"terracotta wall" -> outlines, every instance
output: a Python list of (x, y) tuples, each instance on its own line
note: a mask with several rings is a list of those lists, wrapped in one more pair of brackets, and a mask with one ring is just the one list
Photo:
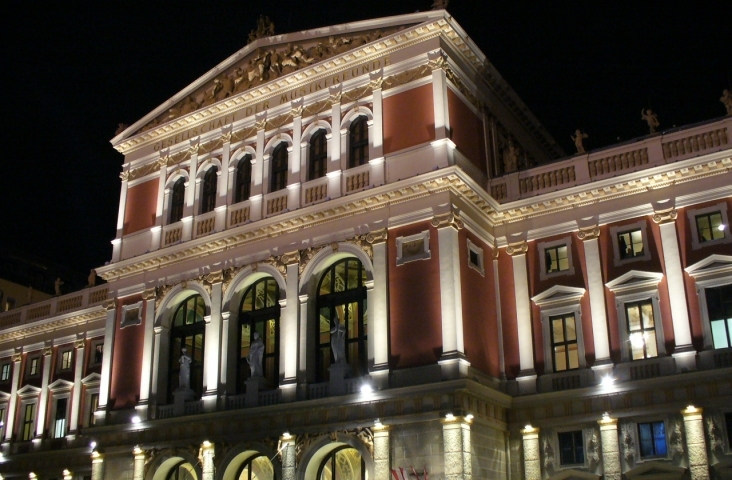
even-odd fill
[[(473, 234), (464, 229), (459, 233), (459, 249), (462, 296), (463, 322), (465, 353), (472, 366), (484, 373), (496, 377), (500, 377), (500, 368), (497, 321), (497, 312), (495, 306), (495, 284), (493, 270), (492, 249)], [(483, 267), (485, 272), (484, 276), (469, 266), (468, 237), (473, 244), (483, 249)]]
[(129, 188), (127, 192), (123, 229), (123, 234), (130, 234), (154, 226), (155, 221), (158, 191), (159, 183), (157, 179), (153, 179)]
[(435, 137), (433, 95), (432, 83), (398, 93), (383, 99), (383, 121), (384, 155), (434, 140)]
[(449, 117), (451, 133), (451, 139), (455, 144), (458, 150), (464, 155), (482, 172), (486, 175), (486, 157), (484, 137), (484, 132), (482, 119), (475, 115), (471, 109), (448, 87), (448, 99)]
[(111, 375), (110, 396), (109, 403), (111, 409), (118, 409), (131, 408), (135, 406), (139, 397), (144, 335), (144, 326), (147, 319), (143, 318), (143, 324), (128, 326), (122, 329), (120, 325), (122, 318), (122, 306), (136, 303), (142, 299), (139, 295), (125, 298), (119, 301), (116, 313), (116, 324), (113, 353)]
[[(401, 368), (435, 364), (442, 352), (442, 334), (439, 271), (439, 261), (437, 231), (427, 221), (390, 230), (388, 244), (389, 300), (390, 324), (390, 368)], [(397, 266), (396, 238), (415, 234), (430, 229), (430, 244), (431, 258), (427, 260), (418, 260)]]
[(499, 277), (502, 321), (503, 327), (504, 353), (505, 360), (506, 376), (510, 379), (516, 378), (520, 370), (520, 360), (518, 340), (518, 328), (515, 299), (515, 293), (513, 273), (513, 264), (512, 257), (507, 254), (502, 250), (499, 256)]

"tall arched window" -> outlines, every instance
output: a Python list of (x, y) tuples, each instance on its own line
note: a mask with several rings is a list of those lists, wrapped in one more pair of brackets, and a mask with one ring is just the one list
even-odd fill
[(201, 215), (210, 212), (215, 208), (216, 200), (218, 172), (218, 168), (214, 166), (208, 169), (204, 176), (201, 197)]
[(174, 184), (171, 194), (170, 205), (170, 222), (171, 224), (182, 220), (185, 198), (185, 179), (181, 176)]
[(267, 456), (259, 454), (248, 458), (242, 465), (234, 478), (237, 480), (274, 480), (274, 468), (271, 462)]
[(354, 377), (367, 374), (367, 312), (365, 280), (366, 282), (366, 273), (360, 261), (355, 258), (346, 258), (338, 261), (325, 270), (318, 285), (316, 306), (318, 314), (318, 323), (316, 344), (317, 348), (316, 369), (317, 381), (325, 381), (328, 377), (327, 373), (333, 359), (331, 348), (331, 332), (339, 322), (345, 327), (345, 352), (346, 360), (353, 370)]
[(319, 468), (317, 476), (317, 480), (366, 480), (366, 469), (364, 460), (358, 451), (354, 448), (345, 445), (335, 449), (325, 457)]
[(323, 177), (326, 173), (327, 151), (326, 129), (320, 129), (310, 138), (309, 161), (308, 180), (312, 180)]
[(191, 358), (190, 371), (190, 387), (200, 397), (202, 393), (205, 324), (204, 320), (205, 312), (205, 303), (201, 295), (195, 294), (190, 296), (180, 303), (173, 316), (170, 337), (170, 352), (168, 381), (169, 385), (168, 397), (172, 402), (172, 392), (179, 387), (180, 360), (183, 347), (187, 350), (187, 355)]
[(250, 197), (251, 178), (252, 166), (251, 161), (252, 157), (248, 154), (239, 160), (236, 169), (235, 188), (234, 203), (238, 203), (246, 200)]
[(273, 152), (271, 163), (272, 161), (271, 171), (270, 192), (274, 192), (285, 188), (287, 180), (288, 160), (287, 144), (282, 142), (276, 146)]
[(173, 467), (170, 470), (166, 477), (166, 480), (198, 480), (194, 467), (189, 463), (185, 461), (181, 461)]
[(279, 372), (279, 320), (280, 316), (279, 289), (277, 282), (271, 277), (266, 277), (257, 281), (247, 289), (243, 296), (240, 308), (239, 321), (239, 338), (238, 385), (239, 391), (244, 391), (244, 383), (251, 375), (251, 370), (247, 358), (250, 352), (250, 347), (256, 332), (264, 345), (264, 352), (262, 360), (263, 375), (269, 388), (277, 388)]
[(369, 160), (368, 155), (368, 150), (369, 144), (367, 118), (365, 115), (361, 115), (351, 123), (349, 131), (349, 150), (348, 167), (351, 168), (365, 164)]

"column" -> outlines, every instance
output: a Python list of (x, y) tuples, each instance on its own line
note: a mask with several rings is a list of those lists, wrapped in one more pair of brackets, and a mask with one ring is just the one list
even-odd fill
[(520, 368), (520, 373), (517, 379), (520, 393), (532, 393), (536, 391), (536, 375), (534, 369), (534, 356), (532, 332), (532, 322), (526, 256), (528, 245), (526, 241), (509, 245), (506, 249), (506, 253), (512, 257), (513, 267), (515, 301), (517, 321)]
[(185, 186), (185, 202), (182, 220), (183, 224), (181, 240), (186, 241), (191, 239), (193, 235), (193, 227), (195, 200), (195, 196), (199, 186), (200, 179), (197, 178), (199, 142), (199, 137), (190, 140), (188, 170), (189, 176), (188, 181)]
[(541, 466), (540, 457), (539, 434), (539, 428), (534, 428), (530, 425), (527, 425), (526, 428), (521, 430), (523, 441), (524, 465), (524, 476), (525, 480), (541, 480)]
[(621, 480), (622, 476), (620, 458), (618, 435), (617, 420), (610, 418), (606, 413), (598, 423), (600, 425), (601, 437), (602, 457), (604, 476), (605, 480)]
[(295, 437), (286, 432), (285, 434), (280, 437), (280, 446), (282, 469), (282, 480), (295, 480), (296, 476), (296, 450)]
[(82, 398), (82, 387), (81, 382), (83, 375), (85, 344), (85, 339), (81, 339), (74, 342), (75, 351), (74, 383), (72, 395), (71, 416), (70, 414), (69, 431), (70, 434), (76, 434), (78, 427), (80, 406)]
[(342, 141), (341, 126), (341, 84), (333, 86), (329, 89), (330, 96), (329, 100), (331, 104), (331, 133), (327, 135), (329, 160), (327, 167), (328, 185), (328, 196), (332, 199), (337, 198), (341, 196), (341, 182), (342, 170), (346, 167), (341, 164)]
[(499, 274), (498, 257), (499, 251), (494, 245), (493, 250), (493, 269), (495, 289), (495, 302), (496, 314), (498, 341), (499, 367), (501, 379), (505, 380), (505, 358), (503, 342), (503, 331), (501, 306)]
[(689, 463), (689, 469), (691, 476), (691, 480), (704, 480), (709, 479), (709, 466), (702, 413), (702, 409), (690, 405), (682, 411), (684, 422), (685, 434)]
[(68, 469), (64, 469), (62, 473), (63, 477), (62, 476), (63, 480), (73, 480), (73, 474)]
[(140, 387), (140, 397), (136, 409), (140, 418), (148, 418), (147, 414), (150, 390), (151, 376), (153, 361), (153, 347), (154, 335), (155, 313), (155, 306), (156, 292), (154, 287), (143, 291), (142, 297), (145, 303), (143, 346)]
[(372, 91), (373, 119), (370, 123), (369, 128), (369, 139), (370, 143), (369, 162), (371, 166), (370, 179), (370, 183), (375, 186), (379, 186), (385, 184), (385, 161), (383, 151), (383, 112), (382, 91), (383, 69), (379, 69), (378, 71), (370, 72), (370, 84)]
[(388, 480), (391, 478), (390, 473), (390, 436), (389, 427), (377, 422), (373, 430), (373, 443), (375, 480)]
[(298, 354), (298, 315), (299, 305), (297, 300), (298, 294), (300, 254), (298, 250), (281, 255), (280, 260), (286, 267), (286, 292), (285, 299), (280, 300), (281, 309), (280, 318), (281, 325), (280, 334), (280, 340), (282, 360), (280, 373), (284, 376), (281, 388), (285, 400), (295, 400), (296, 394)]
[(588, 289), (593, 330), (595, 354), (595, 362), (593, 369), (597, 367), (612, 367), (612, 361), (610, 357), (610, 353), (605, 300), (605, 289), (603, 281), (598, 239), (600, 234), (599, 225), (580, 229), (577, 237), (583, 241), (586, 268), (588, 280)]
[(164, 376), (167, 371), (167, 357), (160, 354), (163, 348), (167, 351), (167, 346), (169, 342), (169, 329), (162, 326), (154, 326), (153, 352), (152, 379), (151, 383), (149, 404), (155, 405), (163, 399), (164, 399), (165, 387), (161, 388), (160, 382), (164, 380)]
[(300, 308), (299, 329), (299, 341), (298, 350), (299, 354), (298, 381), (302, 384), (307, 381), (307, 370), (308, 366), (307, 357), (307, 344), (308, 332), (307, 328), (308, 308), (308, 302), (309, 296), (306, 294), (298, 296)]
[(234, 352), (237, 348), (229, 346), (229, 333), (230, 311), (223, 311), (221, 314), (222, 319), (221, 336), (221, 347), (219, 373), (219, 391), (223, 393), (228, 391), (227, 386), (228, 358), (229, 352)]
[(443, 427), (443, 439), (445, 480), (472, 480), (472, 468), (470, 427), (471, 421), (461, 416), (456, 417), (449, 413), (442, 421)]
[(45, 347), (43, 350), (43, 367), (41, 391), (38, 402), (36, 428), (36, 437), (42, 437), (44, 432), (48, 399), (48, 389), (52, 360), (52, 355), (53, 351), (52, 347)]
[(159, 184), (157, 197), (155, 226), (151, 230), (152, 232), (151, 239), (150, 252), (160, 248), (162, 236), (162, 227), (165, 223), (166, 203), (166, 189), (167, 175), (168, 149), (160, 152), (160, 159), (158, 160), (159, 172)]
[(288, 209), (293, 210), (299, 208), (301, 200), (301, 149), (303, 100), (299, 99), (291, 102), (293, 122), (293, 136), (292, 134), (293, 145), (288, 148), (288, 177), (287, 181), (288, 191)]
[(202, 467), (202, 480), (214, 480), (214, 444), (208, 441), (204, 441), (201, 446), (200, 453)]
[(216, 214), (214, 231), (219, 232), (226, 229), (226, 216), (229, 193), (229, 182), (230, 171), (229, 167), (230, 155), (231, 127), (230, 125), (221, 129), (223, 146), (222, 149), (221, 168), (218, 173), (217, 191), (216, 208), (215, 207)]
[(133, 450), (134, 459), (133, 468), (133, 476), (132, 480), (144, 480), (144, 475), (146, 456), (145, 452), (137, 445)]
[(5, 440), (9, 441), (12, 440), (14, 426), (14, 422), (17, 416), (16, 412), (17, 398), (17, 393), (20, 375), (20, 368), (22, 357), (22, 353), (17, 353), (12, 356), (13, 367), (11, 388), (11, 392), (9, 400), (7, 419), (4, 434), (5, 432)]
[[(110, 299), (104, 304), (107, 311), (103, 351), (102, 367), (99, 394), (99, 401), (98, 412), (106, 412), (110, 391), (111, 371), (112, 363), (113, 345), (116, 328), (116, 299)], [(104, 413), (100, 414), (103, 418)]]
[(437, 228), (438, 236), (440, 283), (443, 353), (441, 358), (438, 362), (442, 366), (442, 379), (452, 379), (467, 375), (467, 362), (464, 355), (464, 347), (462, 313), (461, 284), (458, 230), (463, 227), (462, 221), (450, 211), (449, 213), (437, 215), (431, 221), (432, 226)]
[(221, 347), (221, 323), (223, 272), (219, 271), (207, 275), (205, 281), (211, 285), (211, 314), (205, 326), (205, 342), (204, 375), (203, 381), (205, 393), (204, 397), (212, 397), (215, 404), (215, 397), (218, 392), (219, 368), (220, 360), (219, 355)]
[(116, 236), (114, 241), (112, 241), (113, 251), (112, 262), (119, 261), (121, 254), (121, 240), (123, 235), (126, 204), (126, 200), (128, 185), (129, 171), (127, 170), (119, 174), (122, 181), (120, 194), (120, 198), (118, 210), (118, 215)]
[(104, 480), (104, 463), (102, 454), (94, 450), (91, 455), (92, 459), (92, 471), (91, 480)]
[(432, 70), (433, 101), (434, 105), (435, 135), (435, 140), (439, 140), (449, 138), (449, 131), (450, 127), (447, 94), (447, 89), (446, 74), (444, 69), (445, 63), (445, 56), (441, 50), (436, 50), (428, 53), (429, 66)]
[(388, 384), (389, 362), (388, 313), (388, 299), (387, 244), (388, 230), (384, 229), (373, 231), (366, 235), (366, 239), (372, 246), (373, 280), (373, 285), (368, 291), (368, 296), (367, 300), (372, 317), (368, 319), (371, 326), (371, 338), (368, 344), (373, 344), (373, 365), (371, 374), (375, 381), (378, 388), (386, 388)]
[(692, 345), (683, 272), (682, 268), (675, 221), (677, 217), (677, 211), (673, 208), (656, 211), (653, 216), (653, 221), (659, 225), (661, 235), (667, 285), (670, 302), (672, 319), (674, 330), (675, 345), (674, 356), (679, 370), (695, 370), (695, 351)]

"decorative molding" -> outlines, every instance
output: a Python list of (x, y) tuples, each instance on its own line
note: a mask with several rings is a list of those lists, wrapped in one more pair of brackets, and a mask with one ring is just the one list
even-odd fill
[(300, 262), (300, 251), (296, 249), (296, 251), (284, 253), (279, 258), (281, 263), (286, 266), (292, 264)]
[(155, 310), (158, 311), (160, 307), (161, 302), (174, 287), (174, 285), (165, 285), (156, 287), (156, 291)]
[(511, 256), (525, 254), (527, 253), (529, 248), (528, 246), (528, 242), (524, 241), (510, 244), (506, 247), (506, 253)]
[(21, 362), (22, 360), (22, 354), (18, 353), (19, 354), (13, 354), (11, 357), (11, 361), (14, 362)]
[(377, 244), (386, 242), (388, 235), (388, 231), (386, 227), (382, 229), (371, 232), (366, 235), (366, 241), (371, 244)]
[(601, 230), (600, 230), (599, 226), (595, 225), (595, 226), (580, 228), (577, 235), (580, 240), (585, 241), (591, 240), (599, 238)]
[(117, 301), (116, 299), (106, 299), (102, 305), (103, 307), (106, 311), (110, 311), (116, 309)]
[(205, 276), (204, 279), (205, 282), (211, 285), (222, 283), (224, 279), (223, 270), (219, 270), (219, 271), (212, 272)]
[(91, 312), (66, 318), (59, 318), (49, 322), (45, 321), (28, 326), (11, 332), (7, 332), (0, 334), (0, 342), (23, 339), (27, 341), (27, 337), (44, 334), (75, 326), (89, 323), (106, 318), (106, 312), (100, 309)]
[(653, 217), (653, 221), (657, 224), (662, 224), (674, 222), (677, 218), (678, 215), (676, 209), (672, 207), (668, 209), (660, 210), (654, 213)]
[(53, 351), (53, 348), (51, 347), (44, 347), (42, 351), (42, 355), (44, 356), (48, 356), (52, 355)]
[(156, 288), (152, 287), (154, 288), (149, 288), (144, 290), (142, 294), (142, 299), (146, 301), (152, 300), (156, 298)]
[(450, 212), (443, 214), (435, 215), (431, 221), (431, 225), (436, 228), (440, 228), (451, 227), (457, 230), (463, 229), (464, 225), (463, 221), (460, 219), (459, 215), (452, 212)]
[(76, 340), (74, 343), (74, 348), (76, 349), (80, 349), (85, 348), (86, 341), (83, 339), (79, 340)]

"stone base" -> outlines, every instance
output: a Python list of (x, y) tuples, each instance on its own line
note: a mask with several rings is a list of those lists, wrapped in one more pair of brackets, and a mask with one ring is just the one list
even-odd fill
[(346, 387), (345, 378), (351, 374), (352, 368), (347, 363), (338, 363), (330, 365), (329, 369), (329, 389), (328, 391), (330, 396), (342, 395), (346, 394)]
[(180, 416), (184, 414), (184, 406), (185, 402), (195, 400), (195, 393), (192, 389), (188, 388), (178, 388), (173, 392), (174, 402), (174, 416)]
[(687, 346), (685, 347), (677, 348), (672, 355), (675, 360), (677, 373), (684, 373), (697, 370), (697, 353), (692, 346)]
[(258, 405), (259, 401), (259, 391), (263, 389), (265, 385), (265, 381), (264, 377), (251, 377), (245, 381), (246, 388), (245, 397), (245, 406), (249, 407), (253, 407)]

